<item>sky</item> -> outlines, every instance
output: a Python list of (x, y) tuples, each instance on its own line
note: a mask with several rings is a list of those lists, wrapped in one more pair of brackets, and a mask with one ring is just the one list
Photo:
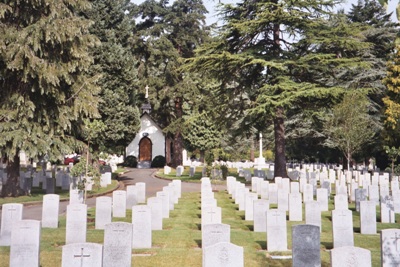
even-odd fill
[[(234, 4), (242, 1), (240, 0), (203, 0), (203, 3), (209, 12), (207, 16), (206, 22), (209, 26), (209, 24), (217, 22), (218, 19), (216, 15), (216, 8), (219, 2), (220, 2), (224, 4)], [(392, 19), (397, 22), (397, 20), (394, 10), (395, 12), (395, 7), (398, 2), (398, 0), (388, 0), (389, 2), (389, 9), (388, 7), (389, 12), (393, 12)], [(358, 0), (345, 0), (346, 2), (343, 6), (344, 10), (348, 10), (351, 8), (351, 4), (356, 4)], [(143, 0), (131, 0), (134, 4), (139, 4), (145, 1)]]

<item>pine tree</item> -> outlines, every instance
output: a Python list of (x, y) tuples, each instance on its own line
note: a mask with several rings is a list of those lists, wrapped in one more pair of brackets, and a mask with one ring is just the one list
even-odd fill
[(241, 106), (244, 114), (254, 118), (263, 118), (267, 126), (271, 120), (274, 127), (275, 151), (275, 176), (287, 177), (285, 151), (285, 118), (290, 110), (314, 109), (331, 104), (343, 93), (345, 88), (337, 84), (335, 76), (345, 68), (351, 67), (355, 68), (364, 66), (356, 52), (371, 46), (360, 40), (360, 28), (356, 25), (349, 25), (346, 19), (331, 12), (336, 1), (278, 1), (274, 0), (254, 1), (241, 1), (237, 6), (225, 5), (222, 11), (226, 24), (218, 40), (201, 48), (198, 54), (187, 67), (204, 71), (222, 81), (221, 91), (236, 99), (246, 98), (249, 104)]
[(182, 165), (183, 138), (182, 133), (183, 122), (185, 113), (184, 104), (198, 96), (200, 87), (197, 79), (190, 73), (182, 71), (181, 67), (183, 59), (191, 57), (196, 49), (207, 37), (204, 14), (207, 12), (201, 0), (178, 0), (169, 5), (167, 1), (146, 1), (135, 8), (135, 17), (140, 17), (141, 21), (136, 26), (136, 46), (135, 53), (140, 60), (139, 75), (144, 78), (140, 83), (143, 88), (147, 84), (151, 88), (149, 97), (149, 101), (155, 106), (152, 115), (161, 126), (165, 127), (167, 134), (173, 136), (174, 156), (172, 166)]
[(113, 153), (121, 153), (124, 149), (133, 139), (140, 126), (139, 116), (140, 116), (137, 106), (136, 92), (138, 89), (137, 85), (138, 81), (135, 58), (132, 53), (133, 41), (133, 31), (134, 23), (129, 16), (129, 12), (131, 5), (130, 0), (92, 0), (92, 9), (84, 14), (95, 23), (90, 27), (90, 32), (98, 37), (102, 45), (92, 50), (95, 61), (90, 70), (94, 73), (101, 73), (101, 78), (99, 82), (101, 88), (99, 110), (102, 120), (106, 126), (106, 128), (101, 138), (96, 138), (95, 145)]
[(20, 190), (18, 181), (20, 162), (19, 157), (20, 151), (24, 151), (29, 158), (35, 159), (47, 155), (51, 160), (55, 160), (64, 154), (70, 153), (77, 144), (75, 136), (82, 129), (83, 119), (98, 116), (98, 97), (97, 76), (88, 75), (88, 70), (93, 61), (89, 52), (94, 46), (99, 44), (98, 39), (89, 33), (90, 21), (77, 15), (90, 9), (90, 3), (84, 0), (74, 1), (70, 0), (60, 1), (56, 0), (28, 1), (23, 2), (3, 0), (0, 4), (0, 78), (1, 82), (0, 99), (0, 154), (8, 160), (7, 171), (8, 175), (7, 182), (3, 185), (2, 196), (17, 196), (24, 193)]

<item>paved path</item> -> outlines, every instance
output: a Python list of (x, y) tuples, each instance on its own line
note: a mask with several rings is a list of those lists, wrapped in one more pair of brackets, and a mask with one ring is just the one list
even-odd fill
[[(163, 187), (168, 185), (172, 181), (157, 178), (154, 176), (157, 170), (155, 169), (129, 169), (129, 171), (124, 174), (119, 178), (120, 182), (120, 189), (124, 190), (126, 186), (135, 184), (139, 182), (143, 182), (146, 183), (146, 198), (155, 196), (157, 191), (162, 191)], [(28, 205), (24, 206), (23, 213), (23, 219), (28, 219), (41, 220), (42, 208), (41, 204), (37, 205)], [(182, 182), (182, 192), (200, 192), (200, 183), (190, 183)], [(68, 201), (61, 201), (60, 206), (59, 213), (64, 214), (69, 203)], [(86, 204), (90, 207), (95, 207), (96, 197), (86, 199)], [(223, 185), (219, 185), (214, 188), (219, 190), (223, 190), (227, 187)], [(109, 196), (113, 196), (110, 192)], [(1, 214), (0, 217), (1, 220)]]

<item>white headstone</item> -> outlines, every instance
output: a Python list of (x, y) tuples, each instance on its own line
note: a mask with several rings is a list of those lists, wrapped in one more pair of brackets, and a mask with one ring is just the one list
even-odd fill
[(287, 251), (287, 233), (286, 212), (284, 211), (275, 209), (271, 209), (267, 211), (267, 251)]
[(354, 246), (353, 222), (352, 218), (352, 214), (351, 210), (332, 210), (332, 221), (333, 243), (333, 247), (335, 248), (347, 246)]
[(112, 198), (107, 196), (96, 197), (96, 201), (95, 222), (95, 229), (104, 229), (107, 224), (111, 223), (112, 219)]
[(351, 246), (342, 246), (344, 247), (339, 247), (331, 250), (331, 267), (355, 266), (366, 267), (372, 267), (371, 258), (371, 253), (369, 250), (357, 247)]
[(66, 223), (66, 244), (78, 243), (82, 243), (86, 242), (87, 220), (87, 204), (71, 204), (67, 206)]
[(146, 205), (138, 205), (132, 207), (132, 223), (133, 227), (132, 242), (132, 248), (136, 249), (143, 248), (151, 248), (152, 244), (151, 215), (151, 208)]
[(310, 201), (305, 203), (305, 220), (306, 224), (309, 224), (317, 226), (321, 228), (321, 211), (319, 203), (316, 201)]
[(126, 186), (126, 206), (129, 210), (130, 209), (134, 206), (138, 204), (137, 195), (137, 190), (136, 185), (130, 185)]
[(15, 222), (12, 226), (11, 242), (10, 253), (10, 267), (40, 266), (40, 236), (41, 228), (40, 221), (34, 220), (20, 220)]
[(53, 194), (47, 194), (43, 196), (42, 221), (42, 227), (49, 228), (58, 228), (59, 205), (59, 199), (60, 199), (59, 195)]
[(137, 194), (137, 199), (138, 203), (145, 203), (146, 201), (146, 184), (142, 182), (138, 182), (137, 184), (136, 182)]
[(298, 193), (290, 193), (289, 196), (289, 221), (302, 221), (303, 216), (302, 205), (302, 198), (301, 193), (297, 192)]
[(382, 229), (380, 234), (381, 238), (381, 266), (384, 267), (400, 266), (400, 229)]
[(152, 197), (147, 199), (147, 205), (150, 207), (151, 211), (151, 224), (152, 230), (162, 230), (163, 228), (163, 212), (162, 201), (161, 197)]
[(244, 262), (243, 247), (240, 247), (231, 243), (225, 242), (221, 242), (204, 248), (203, 257), (203, 267), (244, 267)]
[(62, 247), (62, 267), (78, 267), (76, 266), (82, 267), (86, 266), (95, 267), (102, 267), (102, 259), (103, 247), (101, 244), (93, 243), (75, 243), (71, 244), (67, 244)]
[(115, 222), (107, 224), (105, 227), (104, 234), (103, 262), (103, 267), (124, 266), (131, 267), (132, 257), (132, 224), (124, 222)]
[(126, 217), (126, 191), (122, 190), (117, 190), (113, 192), (112, 197), (112, 213), (113, 217), (124, 218)]
[(376, 234), (377, 232), (376, 210), (376, 203), (373, 201), (361, 201), (360, 204), (360, 218), (361, 234)]
[(230, 225), (224, 224), (207, 224), (202, 227), (202, 245), (203, 251), (204, 253), (204, 248), (221, 242), (230, 242)]
[(266, 232), (267, 228), (267, 220), (266, 213), (269, 209), (269, 200), (263, 199), (257, 199), (259, 200), (255, 200), (253, 204), (254, 208), (254, 226), (253, 228), (254, 232)]
[(221, 208), (219, 207), (205, 207), (203, 211), (202, 209), (202, 216), (201, 221), (202, 225), (209, 224), (220, 224), (221, 222)]
[(12, 225), (21, 220), (22, 220), (23, 208), (23, 204), (14, 203), (10, 203), (8, 204), (3, 204), (2, 207), (1, 225), (0, 230), (0, 246), (10, 246), (11, 242), (11, 239)]

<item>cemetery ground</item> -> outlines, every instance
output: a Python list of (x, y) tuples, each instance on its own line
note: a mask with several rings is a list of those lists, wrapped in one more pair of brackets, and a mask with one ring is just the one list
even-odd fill
[[(132, 254), (132, 266), (171, 266), (175, 267), (186, 266), (202, 266), (200, 192), (183, 193), (179, 203), (175, 205), (175, 209), (170, 212), (170, 217), (163, 220), (163, 230), (152, 231), (152, 249), (133, 249)], [(264, 266), (292, 266), (292, 259), (273, 259), (272, 256), (283, 255), (291, 255), (291, 238), (292, 226), (306, 223), (304, 222), (291, 222), (287, 220), (288, 252), (267, 252), (266, 233), (253, 233), (253, 221), (245, 221), (245, 211), (239, 211), (237, 206), (225, 189), (215, 193), (218, 204), (222, 209), (222, 223), (231, 225), (231, 243), (244, 247), (244, 265), (249, 267)], [(65, 243), (66, 218), (63, 214), (60, 218), (58, 229), (42, 228), (41, 233), (40, 262), (42, 267), (61, 266), (61, 257), (62, 247)], [(372, 261), (372, 266), (380, 266), (380, 238), (379, 233), (381, 229), (396, 228), (396, 224), (380, 223), (380, 210), (377, 208), (377, 227), (378, 233), (374, 235), (360, 235), (360, 218), (354, 203), (350, 203), (349, 208), (353, 214), (354, 245), (371, 251)], [(330, 259), (329, 250), (333, 248), (332, 225), (331, 211), (321, 212), (321, 222), (322, 226), (320, 248), (322, 266), (330, 266)], [(87, 242), (103, 244), (104, 230), (94, 230), (94, 221), (95, 209), (91, 207), (88, 211), (88, 219)], [(0, 267), (8, 266), (10, 247), (0, 247)], [(113, 222), (118, 221), (131, 222), (131, 210), (127, 209), (126, 218), (113, 218)], [(329, 200), (329, 210), (333, 210), (333, 196)], [(277, 208), (272, 203), (269, 208)], [(396, 214), (396, 222), (400, 219)]]

